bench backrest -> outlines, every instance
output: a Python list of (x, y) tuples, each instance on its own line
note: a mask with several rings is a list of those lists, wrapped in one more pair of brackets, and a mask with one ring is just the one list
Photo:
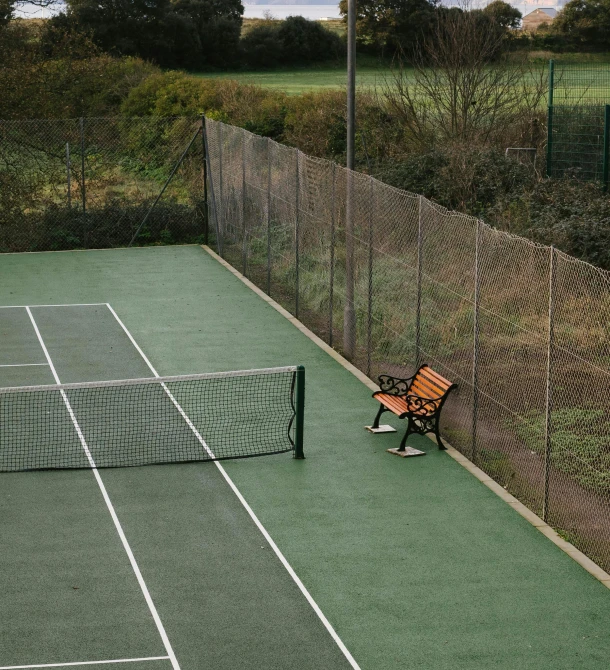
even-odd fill
[(454, 385), (449, 381), (434, 371), (428, 365), (423, 365), (417, 372), (410, 385), (408, 393), (435, 400), (444, 397)]

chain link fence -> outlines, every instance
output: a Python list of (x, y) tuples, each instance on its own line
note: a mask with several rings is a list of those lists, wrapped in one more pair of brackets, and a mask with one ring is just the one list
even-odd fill
[(0, 121), (0, 252), (16, 252), (206, 241), (209, 218), (211, 241), (220, 254), (374, 380), (381, 372), (409, 377), (420, 363), (428, 363), (460, 387), (445, 404), (441, 429), (451, 443), (604, 568), (610, 566), (610, 274), (550, 248), (498, 231), (473, 218), (443, 209), (424, 198), (219, 122), (198, 119), (115, 118), (54, 121)]
[(600, 181), (607, 186), (610, 157), (610, 68), (609, 64), (556, 64), (550, 60), (547, 154), (547, 176), (558, 177), (576, 175), (583, 179)]
[(201, 239), (205, 229), (204, 156), (201, 119), (175, 118), (128, 118), (123, 117), (62, 120), (0, 121), (0, 252), (37, 251), (124, 246), (132, 242), (136, 244), (194, 242)]
[(494, 229), (473, 218), (447, 210), (417, 196), (231, 126), (209, 120), (206, 124), (213, 198), (209, 200), (216, 247), (222, 256), (337, 350), (350, 353), (352, 361), (372, 379), (381, 373), (410, 376), (419, 364), (428, 363), (459, 387), (444, 406), (442, 428), (447, 440), (604, 568), (610, 568), (610, 274), (555, 250)]

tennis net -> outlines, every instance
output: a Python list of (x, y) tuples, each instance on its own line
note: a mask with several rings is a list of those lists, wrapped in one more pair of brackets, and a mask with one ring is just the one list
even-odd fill
[(0, 472), (52, 469), (117, 467), (240, 458), (294, 451), (295, 457), (302, 458), (304, 387), (304, 368), (297, 366), (279, 368), (180, 376), (0, 389)]

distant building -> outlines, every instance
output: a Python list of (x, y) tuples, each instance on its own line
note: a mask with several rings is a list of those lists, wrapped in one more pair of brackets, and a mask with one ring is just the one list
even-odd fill
[(521, 29), (524, 31), (532, 32), (536, 30), (543, 24), (551, 24), (557, 15), (558, 11), (554, 8), (538, 8), (523, 17)]

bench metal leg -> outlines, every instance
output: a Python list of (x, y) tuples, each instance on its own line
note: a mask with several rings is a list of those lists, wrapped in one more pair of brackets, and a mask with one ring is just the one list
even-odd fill
[(379, 428), (379, 423), (381, 415), (386, 411), (387, 411), (387, 409), (382, 403), (373, 423), (372, 428), (375, 428), (373, 429)]
[(408, 422), (406, 431), (404, 436), (401, 441), (398, 451), (405, 451), (406, 446), (406, 442), (410, 434), (417, 431), (413, 431), (412, 428), (413, 421), (410, 416), (409, 418), (408, 416)]
[(438, 418), (437, 416), (435, 423), (435, 428), (434, 432), (437, 442), (438, 447), (442, 450), (446, 450), (446, 447), (442, 441), (440, 436), (439, 429), (439, 423)]

